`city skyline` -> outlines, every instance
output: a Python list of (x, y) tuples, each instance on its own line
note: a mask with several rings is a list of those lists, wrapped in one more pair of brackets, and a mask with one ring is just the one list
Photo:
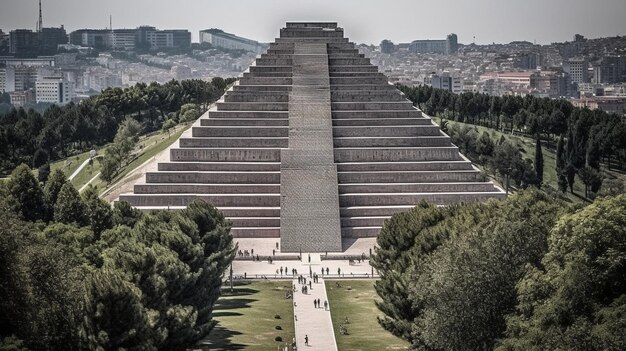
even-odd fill
[[(470, 44), (475, 36), (477, 44), (506, 43), (517, 40), (537, 41), (538, 45), (572, 40), (573, 35), (578, 33), (590, 38), (622, 35), (626, 30), (621, 20), (621, 15), (626, 12), (626, 2), (615, 0), (602, 1), (602, 6), (594, 6), (581, 0), (557, 0), (546, 3), (536, 0), (531, 0), (521, 4), (507, 4), (506, 9), (500, 2), (492, 0), (480, 0), (471, 2), (443, 1), (436, 3), (400, 0), (389, 3), (349, 0), (334, 2), (327, 0), (304, 0), (296, 2), (287, 0), (255, 1), (242, 1), (235, 3), (189, 0), (177, 15), (172, 15), (171, 2), (141, 0), (130, 2), (115, 0), (104, 2), (81, 2), (74, 0), (58, 0), (54, 2), (42, 0), (44, 27), (57, 27), (63, 24), (68, 32), (83, 28), (104, 28), (109, 26), (109, 14), (113, 17), (113, 28), (134, 28), (144, 24), (169, 29), (177, 28), (191, 30), (193, 42), (198, 42), (198, 30), (210, 28), (217, 28), (259, 41), (268, 42), (278, 35), (275, 28), (284, 21), (305, 21), (314, 20), (337, 21), (357, 43), (377, 44), (385, 38), (397, 42), (409, 42), (416, 39), (443, 39), (447, 33), (458, 33), (460, 43)], [(13, 0), (0, 0), (0, 7), (10, 11), (0, 11), (0, 29), (7, 31), (20, 28), (35, 29), (38, 17), (38, 0), (19, 1)], [(208, 13), (205, 19), (197, 13)], [(490, 17), (478, 21), (487, 13)]]

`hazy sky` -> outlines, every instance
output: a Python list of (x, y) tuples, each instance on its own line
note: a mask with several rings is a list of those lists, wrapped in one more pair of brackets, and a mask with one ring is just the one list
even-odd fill
[[(386, 38), (396, 42), (408, 42), (415, 39), (439, 39), (452, 32), (457, 33), (461, 43), (471, 43), (475, 35), (477, 43), (507, 43), (514, 40), (527, 40), (542, 43), (570, 40), (576, 32), (591, 38), (605, 36), (626, 35), (626, 0), (433, 0), (218, 0), (42, 0), (44, 27), (64, 25), (68, 32), (80, 28), (104, 28), (109, 26), (109, 13), (113, 16), (113, 28), (134, 28), (140, 25), (153, 25), (162, 29), (190, 29), (193, 40), (197, 41), (199, 29), (217, 28), (256, 40), (268, 42), (275, 38), (286, 21), (304, 21), (309, 20), (338, 21), (352, 41), (359, 43), (377, 43)], [(37, 20), (37, 0), (0, 0), (0, 29), (34, 28)]]

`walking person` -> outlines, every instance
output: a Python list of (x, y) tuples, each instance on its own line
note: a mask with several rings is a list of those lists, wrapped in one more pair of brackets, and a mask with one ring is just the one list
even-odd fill
[(330, 274), (329, 273), (329, 267), (327, 267), (326, 270), (326, 275)]
[(326, 299), (324, 302), (324, 309), (327, 310), (328, 308), (328, 303)]
[(314, 300), (314, 308), (318, 308), (317, 301), (318, 300)]
[(305, 345), (308, 346), (309, 344), (309, 340), (308, 335), (305, 335)]
[(341, 270), (342, 269), (338, 268), (338, 277), (341, 273)]

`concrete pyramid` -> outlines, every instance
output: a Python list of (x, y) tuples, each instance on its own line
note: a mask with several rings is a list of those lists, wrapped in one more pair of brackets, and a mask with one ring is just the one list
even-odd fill
[(282, 252), (342, 251), (342, 238), (376, 237), (386, 219), (395, 213), (409, 209), (422, 200), (441, 205), (504, 197), (504, 191), (490, 182), (480, 181), (479, 171), (464, 157), (445, 134), (406, 99), (348, 40), (336, 23), (304, 23), (292, 22), (280, 31), (280, 35), (215, 106), (192, 127), (191, 137), (182, 137), (171, 149), (169, 162), (158, 163), (158, 171), (147, 173), (144, 181), (135, 185), (133, 194), (123, 194), (119, 198), (138, 208), (172, 208), (185, 206), (194, 199), (200, 198), (218, 207), (233, 223), (232, 236), (254, 238), (280, 238)]

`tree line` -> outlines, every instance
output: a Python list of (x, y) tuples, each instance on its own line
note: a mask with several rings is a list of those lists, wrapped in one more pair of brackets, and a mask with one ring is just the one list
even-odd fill
[(185, 350), (207, 335), (215, 324), (212, 315), (213, 306), (219, 296), (223, 276), (234, 257), (236, 248), (230, 234), (230, 224), (218, 210), (202, 201), (193, 202), (185, 210), (140, 212), (125, 202), (116, 202), (113, 208), (99, 197), (93, 188), (89, 188), (80, 195), (60, 170), (54, 171), (42, 187), (27, 165), (20, 165), (0, 187), (0, 277), (0, 350)]
[[(101, 94), (82, 101), (76, 104), (72, 103), (62, 106), (53, 105), (42, 114), (34, 110), (12, 109), (4, 115), (0, 115), (0, 174), (9, 174), (18, 164), (25, 163), (37, 168), (55, 160), (112, 142), (120, 124), (129, 117), (140, 123), (144, 133), (159, 130), (166, 123), (172, 124), (181, 121), (180, 111), (182, 106), (188, 104), (198, 105), (197, 110), (205, 110), (209, 104), (217, 100), (235, 79), (224, 79), (217, 77), (210, 82), (199, 80), (171, 81), (164, 84), (153, 83), (149, 84), (140, 83), (128, 88), (110, 88), (103, 90)], [(40, 157), (33, 157), (37, 151)]]
[(455, 94), (447, 90), (438, 89), (427, 86), (418, 86), (412, 87), (400, 85), (398, 87), (410, 100), (427, 114), (455, 121), (487, 127), (504, 132), (517, 133), (537, 140), (540, 145), (543, 140), (547, 146), (553, 148), (556, 144), (557, 160), (557, 174), (559, 181), (559, 187), (563, 192), (569, 188), (572, 193), (576, 175), (584, 182), (587, 193), (597, 193), (602, 181), (600, 170), (601, 162), (610, 170), (613, 166), (623, 170), (626, 157), (626, 121), (620, 116), (602, 111), (575, 107), (569, 101), (562, 99), (539, 98), (531, 95), (523, 96), (491, 96), (486, 94), (467, 92)]
[(377, 305), (383, 315), (378, 321), (384, 328), (410, 342), (412, 350), (581, 350), (626, 350), (626, 325), (623, 318), (626, 308), (626, 195), (601, 198), (583, 208), (572, 208), (562, 201), (537, 189), (529, 189), (517, 193), (502, 201), (441, 207), (422, 203), (408, 212), (397, 214), (385, 223), (377, 239), (378, 245), (372, 258), (372, 263), (382, 278), (374, 285), (381, 300)]

